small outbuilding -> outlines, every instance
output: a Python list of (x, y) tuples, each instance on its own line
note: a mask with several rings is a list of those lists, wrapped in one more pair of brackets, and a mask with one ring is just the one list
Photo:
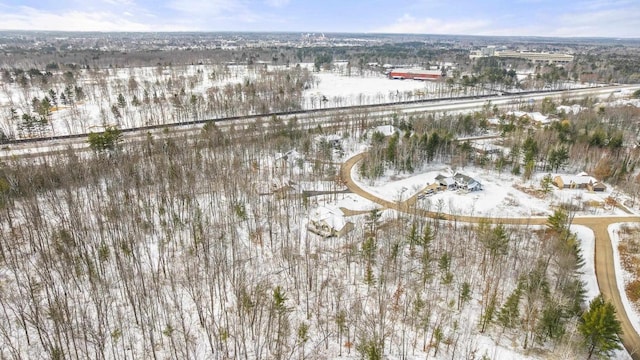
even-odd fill
[(604, 192), (606, 189), (606, 185), (601, 182), (598, 181), (592, 184), (591, 185), (591, 189), (589, 190), (596, 192)]
[(455, 179), (451, 176), (446, 176), (439, 174), (439, 175), (435, 177), (435, 181), (443, 188), (448, 190), (452, 190), (456, 189), (456, 183)]

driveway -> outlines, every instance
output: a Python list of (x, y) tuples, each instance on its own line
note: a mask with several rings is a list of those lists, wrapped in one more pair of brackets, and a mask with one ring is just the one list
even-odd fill
[[(612, 245), (608, 230), (609, 225), (622, 222), (640, 222), (640, 216), (617, 216), (583, 217), (575, 216), (572, 224), (586, 226), (594, 232), (595, 240), (595, 270), (599, 288), (605, 299), (609, 301), (615, 306), (623, 331), (621, 338), (624, 346), (634, 360), (640, 360), (640, 337), (633, 327), (624, 308), (617, 284)], [(415, 208), (407, 202), (393, 202), (381, 198), (364, 190), (354, 182), (351, 175), (353, 167), (366, 156), (365, 152), (352, 157), (343, 163), (340, 170), (341, 177), (345, 184), (352, 192), (381, 206), (403, 212), (432, 218), (439, 217), (443, 219), (473, 223), (477, 223), (481, 220), (487, 220), (497, 223), (517, 225), (544, 225), (547, 221), (547, 217), (517, 218), (489, 218), (469, 216), (462, 216), (438, 213)]]

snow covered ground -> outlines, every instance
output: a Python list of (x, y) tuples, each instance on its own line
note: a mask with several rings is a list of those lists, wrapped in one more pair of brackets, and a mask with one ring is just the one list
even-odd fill
[[(446, 191), (434, 194), (420, 201), (419, 205), (433, 211), (462, 215), (497, 217), (549, 216), (553, 208), (560, 203), (579, 203), (596, 202), (601, 203), (612, 194), (611, 188), (603, 193), (587, 192), (583, 190), (560, 190), (555, 188), (543, 199), (529, 195), (513, 187), (514, 183), (526, 187), (539, 187), (539, 181), (546, 174), (538, 174), (530, 182), (522, 182), (521, 178), (508, 174), (498, 174), (492, 171), (470, 167), (460, 171), (482, 182), (484, 190), (476, 192)], [(387, 175), (373, 182), (361, 179), (355, 170), (352, 175), (359, 185), (367, 191), (387, 200), (400, 202), (418, 194), (439, 174), (450, 175), (454, 172), (444, 164), (431, 165), (417, 174), (405, 175)], [(572, 226), (572, 230), (577, 234), (585, 264), (582, 270), (582, 278), (586, 286), (586, 303), (600, 294), (594, 268), (595, 242), (593, 232), (585, 226)], [(620, 241), (617, 232), (622, 224), (614, 224), (609, 230), (613, 243), (618, 285), (628, 316), (634, 324), (636, 331), (640, 332), (640, 314), (630, 304), (624, 290), (625, 280), (629, 280), (629, 275), (621, 267), (617, 245)], [(487, 339), (486, 349), (493, 359), (509, 359), (530, 358), (497, 344), (492, 339)], [(575, 213), (579, 215), (624, 215), (625, 212), (617, 208), (592, 207)], [(372, 205), (367, 201), (353, 199), (354, 209), (368, 209)], [(630, 359), (629, 354), (625, 351), (616, 351), (614, 359)], [(350, 202), (345, 200), (341, 201), (342, 206), (349, 208)], [(356, 206), (364, 203), (368, 206)]]
[(640, 311), (631, 304), (625, 290), (625, 285), (632, 280), (632, 275), (622, 267), (620, 255), (618, 247), (621, 241), (619, 234), (621, 227), (626, 226), (636, 227), (637, 223), (618, 223), (610, 226), (608, 230), (612, 241), (614, 256), (614, 260), (618, 289), (620, 293), (627, 315), (630, 319), (636, 331), (640, 334)]
[[(444, 204), (444, 212), (450, 211), (451, 204), (472, 203), (477, 213), (470, 212), (470, 215), (487, 215), (504, 217), (513, 216), (524, 216), (528, 213), (543, 213), (542, 208), (550, 206), (550, 201), (533, 200), (521, 194), (521, 203), (516, 207), (523, 209), (514, 214), (514, 208), (502, 207), (505, 198), (503, 189), (510, 186), (509, 181), (513, 181), (512, 177), (505, 176), (498, 182), (493, 184), (482, 192), (464, 194), (451, 192), (438, 195)], [(389, 177), (377, 181), (378, 186), (365, 185), (362, 181), (359, 185), (387, 200), (405, 200), (420, 190), (425, 178), (431, 178), (440, 171), (430, 171), (413, 177), (393, 180)], [(586, 263), (582, 269), (582, 279), (585, 284), (585, 305), (600, 293), (594, 267), (595, 249), (595, 241), (593, 232), (585, 226), (574, 225), (570, 228), (578, 237), (582, 254)], [(485, 354), (492, 359), (502, 360), (513, 359), (535, 359), (540, 357), (529, 355), (525, 355), (510, 347), (506, 344), (489, 337), (480, 335), (475, 338), (477, 342), (476, 346), (481, 354)], [(355, 210), (368, 210), (374, 208), (375, 204), (361, 198), (356, 195), (346, 195), (337, 203), (341, 206)], [(613, 358), (626, 360), (631, 358), (625, 350), (616, 351)], [(640, 320), (637, 313), (627, 308), (627, 312), (632, 320), (640, 325)], [(620, 285), (623, 274), (617, 266), (617, 270)], [(476, 318), (479, 314), (468, 314), (468, 318)], [(616, 264), (620, 263), (616, 252)], [(443, 166), (442, 172), (450, 170)], [(615, 231), (612, 231), (612, 238), (615, 239)], [(628, 307), (628, 301), (625, 301), (625, 307)], [(550, 214), (550, 210), (546, 210), (546, 214)], [(621, 288), (621, 294), (625, 289)]]
[[(313, 258), (318, 260), (306, 268), (312, 278), (317, 277), (316, 284), (328, 284), (329, 288), (341, 289), (342, 298), (364, 306), (364, 315), (377, 314), (374, 296), (360, 280), (360, 268), (344, 266), (346, 249), (353, 247), (357, 250), (364, 234), (357, 230), (346, 239), (325, 239), (306, 232), (303, 208), (289, 215), (291, 229), (275, 225), (272, 232), (276, 238), (279, 234), (290, 243), (283, 250), (277, 242), (272, 246), (267, 239), (267, 213), (293, 207), (295, 202), (272, 200), (260, 194), (259, 200), (248, 203), (247, 213), (251, 214), (248, 221), (237, 222), (222, 228), (238, 234), (237, 239), (246, 251), (241, 253), (255, 263), (238, 263), (234, 266), (245, 268), (248, 279), (261, 278), (268, 279), (275, 284), (283, 284), (290, 295), (287, 305), (292, 309), (291, 318), (292, 327), (305, 322), (312, 325), (311, 342), (305, 354), (314, 354), (319, 358), (337, 358), (340, 345), (332, 340), (325, 350), (322, 339), (328, 335), (319, 331), (324, 328), (315, 322), (316, 315), (310, 320), (304, 304), (307, 299), (322, 312), (332, 313), (337, 292), (326, 292), (327, 300), (321, 291), (297, 301), (289, 270), (302, 271), (305, 267), (302, 262), (290, 262), (306, 253), (314, 254)], [(112, 205), (127, 211), (134, 209), (145, 219), (153, 236), (145, 236), (136, 252), (142, 254), (143, 275), (162, 273), (158, 259), (166, 259), (171, 265), (167, 270), (178, 269), (177, 275), (183, 276), (182, 266), (193, 263), (193, 258), (189, 252), (180, 248), (183, 241), (188, 242), (192, 219), (184, 214), (185, 218), (176, 220), (172, 215), (177, 208), (167, 212), (156, 208), (157, 190), (139, 191), (139, 198), (131, 203), (123, 200)], [(568, 353), (550, 349), (544, 345), (537, 346), (534, 353), (526, 353), (514, 336), (494, 331), (483, 334), (478, 334), (478, 320), (480, 316), (480, 300), (477, 291), (476, 296), (459, 312), (453, 311), (446, 295), (439, 294), (434, 301), (434, 313), (454, 313), (456, 318), (462, 319), (454, 330), (446, 325), (442, 328), (452, 336), (462, 334), (457, 354), (461, 357), (465, 350), (474, 351), (476, 360), (484, 355), (492, 359), (542, 359), (561, 352), (565, 359), (572, 359)], [(261, 193), (280, 185), (285, 184), (292, 178), (301, 189), (322, 191), (338, 188), (330, 177), (313, 183), (304, 176), (314, 171), (314, 161), (304, 157), (300, 151), (292, 149), (271, 154), (261, 152), (253, 167), (244, 157), (239, 157), (237, 164), (242, 164), (233, 174), (233, 178), (246, 167), (252, 182), (247, 188), (256, 189)], [(504, 217), (509, 208), (492, 211), (489, 207), (503, 204), (505, 198), (492, 200), (500, 195), (500, 188), (508, 188), (510, 192), (520, 192), (510, 185), (520, 179), (509, 174), (495, 174), (491, 171), (472, 167), (466, 167), (459, 170), (487, 184), (487, 189), (476, 193), (445, 192), (438, 195), (442, 197), (443, 211), (451, 210), (463, 212), (469, 201), (475, 208), (474, 213), (499, 214)], [(360, 182), (370, 190), (391, 201), (403, 200), (418, 193), (426, 182), (433, 181), (432, 175), (451, 172), (447, 165), (435, 164), (421, 170), (418, 174), (395, 176), (391, 174), (374, 183)], [(185, 322), (190, 325), (189, 341), (199, 345), (193, 353), (195, 358), (206, 358), (206, 337), (203, 328), (198, 327), (195, 301), (188, 297), (188, 291), (175, 293), (180, 307), (167, 306), (167, 314), (172, 322), (178, 323), (177, 314), (185, 314)], [(231, 201), (224, 192), (210, 190), (196, 196), (198, 206), (203, 212), (203, 218), (213, 221), (229, 211), (227, 201)], [(377, 206), (355, 195), (339, 193), (314, 197), (309, 200), (310, 205), (329, 203), (354, 210), (368, 211)], [(335, 167), (344, 158), (361, 151), (365, 145), (350, 139), (342, 143), (343, 157), (336, 151), (333, 163), (322, 163), (326, 167)], [(414, 346), (407, 359), (451, 359), (451, 352), (442, 350), (435, 358), (432, 350), (422, 351), (420, 345)], [(593, 259), (593, 234), (583, 228), (573, 228), (579, 233), (585, 259)], [(597, 294), (597, 284), (592, 266), (584, 269), (589, 299)], [(138, 345), (135, 336), (137, 327), (122, 327), (122, 337), (134, 343), (133, 356), (143, 354), (144, 348), (135, 349)], [(54, 196), (51, 204), (43, 208), (47, 219), (55, 219), (54, 214), (61, 216), (69, 210), (57, 211), (49, 208), (65, 202)], [(210, 287), (213, 280), (201, 278), (195, 281), (188, 280), (179, 281), (180, 286)], [(524, 214), (543, 210), (527, 208), (534, 200), (513, 194), (513, 198), (520, 199)], [(260, 227), (264, 232), (264, 242), (255, 247), (257, 240), (252, 237)], [(567, 193), (570, 199), (578, 194), (577, 190), (563, 191), (548, 196), (554, 198)], [(364, 228), (364, 215), (351, 217), (360, 230)], [(468, 282), (476, 285), (481, 282), (477, 274), (469, 274)], [(384, 211), (383, 218), (391, 221), (398, 215), (391, 211)], [(235, 304), (230, 290), (230, 301), (223, 306), (227, 309), (233, 309)], [(351, 354), (342, 358), (354, 359), (359, 358), (357, 352), (351, 348)], [(392, 283), (386, 288), (389, 297), (394, 292), (396, 283)], [(392, 347), (393, 355), (389, 359), (400, 359), (398, 348)], [(199, 264), (190, 269), (197, 273), (204, 271), (205, 267)], [(142, 210), (142, 204), (151, 204), (153, 210), (148, 213)], [(212, 234), (219, 235), (218, 227), (205, 226)], [(455, 230), (445, 225), (441, 228), (456, 237)], [(177, 240), (164, 242), (165, 231)], [(76, 191), (89, 197), (95, 190)], [(457, 276), (461, 276), (465, 269), (461, 266), (455, 270)], [(628, 359), (622, 351), (615, 358)], [(123, 221), (132, 221), (133, 216), (123, 216)], [(162, 356), (170, 356), (164, 349), (158, 352)], [(408, 336), (419, 336), (412, 330), (408, 330)], [(493, 174), (496, 180), (484, 181)], [(228, 315), (235, 316), (239, 313), (231, 310)], [(252, 204), (262, 203), (263, 209), (254, 213), (261, 206)], [(541, 208), (545, 203), (541, 200), (536, 200), (542, 203), (535, 205)], [(264, 335), (264, 327), (255, 332)], [(397, 328), (393, 335), (398, 337), (400, 332)], [(108, 265), (115, 268), (116, 262), (112, 261)], [(537, 185), (537, 177), (530, 184)], [(435, 315), (430, 326), (435, 326)], [(300, 275), (302, 279), (307, 278), (305, 273)], [(433, 289), (440, 289), (436, 283)], [(123, 230), (123, 237), (128, 232)], [(218, 166), (211, 169), (222, 169)], [(542, 351), (542, 355), (535, 352)]]
[[(444, 191), (420, 200), (417, 206), (446, 213), (492, 217), (548, 216), (559, 203), (571, 203), (582, 205), (591, 201), (602, 203), (606, 197), (611, 195), (611, 190), (601, 194), (589, 193), (582, 190), (559, 190), (554, 188), (545, 198), (538, 198), (518, 189), (539, 188), (540, 178), (546, 174), (539, 174), (527, 183), (507, 172), (502, 173), (475, 167), (467, 167), (455, 170), (444, 164), (432, 164), (413, 174), (390, 174), (374, 182), (364, 181), (354, 171), (354, 177), (364, 189), (390, 201), (403, 201), (418, 194), (440, 174), (451, 175), (457, 170), (482, 182), (483, 190), (478, 192)], [(305, 92), (305, 101), (315, 104), (325, 96), (328, 104), (344, 105), (357, 104), (361, 101), (390, 101), (395, 97), (422, 96), (418, 93), (433, 84), (414, 81), (392, 81), (381, 76), (347, 77), (339, 74), (322, 72), (315, 75), (318, 80), (317, 86)], [(53, 116), (52, 133), (70, 133), (98, 129), (105, 124), (109, 114), (105, 115), (99, 104), (84, 103), (78, 106), (78, 114), (86, 120), (79, 122), (74, 119), (73, 108), (56, 111)], [(503, 343), (488, 336), (479, 335), (475, 337), (477, 343), (467, 345), (477, 348), (481, 357), (483, 353), (493, 359), (530, 359), (539, 357), (523, 354), (509, 347), (505, 339)], [(594, 247), (593, 234), (586, 228), (577, 226), (572, 229), (577, 232), (580, 239), (584, 257), (587, 261), (583, 278), (587, 284), (587, 298), (592, 299), (598, 292), (593, 265)], [(319, 202), (334, 202), (340, 207), (358, 211), (369, 211), (378, 205), (350, 193), (334, 196), (317, 197)], [(296, 174), (313, 171), (309, 162), (299, 165), (300, 154), (291, 152), (296, 156), (288, 157), (280, 183), (286, 183), (286, 169)], [(624, 214), (620, 209), (588, 205), (577, 214), (584, 215), (605, 215)], [(236, 83), (257, 74), (232, 67), (235, 75), (218, 80), (217, 84)], [(344, 141), (343, 148), (346, 157), (362, 150), (363, 144), (352, 141)], [(312, 185), (305, 183), (300, 185), (307, 190), (327, 190), (336, 185), (329, 181), (323, 181)], [(170, 70), (158, 72), (156, 68), (150, 68), (136, 76), (161, 76), (170, 78), (172, 74)], [(128, 79), (130, 70), (114, 70), (110, 75), (116, 82)], [(204, 91), (215, 82), (210, 78), (195, 86), (193, 91)], [(468, 307), (466, 318), (478, 318), (477, 307)], [(273, 167), (280, 155), (275, 155), (264, 162), (264, 167)], [(460, 331), (475, 331), (476, 323), (462, 324)], [(132, 117), (128, 125), (134, 126), (143, 119)], [(624, 352), (619, 352), (615, 358), (628, 359)], [(424, 358), (428, 354), (420, 353), (412, 358)], [(198, 72), (189, 70), (189, 76), (197, 76)], [(273, 184), (267, 183), (262, 185), (268, 190)], [(260, 264), (269, 271), (267, 262)], [(271, 260), (265, 252), (263, 260)], [(449, 355), (444, 353), (438, 357), (443, 359)], [(146, 264), (153, 269), (158, 264)], [(154, 252), (150, 258), (158, 258)], [(29, 101), (27, 97), (19, 101)], [(351, 358), (356, 358), (353, 351)]]
[[(609, 193), (601, 194), (589, 193), (579, 190), (554, 190), (544, 199), (535, 198), (513, 187), (514, 182), (524, 186), (538, 186), (540, 178), (546, 174), (538, 174), (530, 182), (523, 182), (520, 177), (472, 167), (467, 167), (461, 171), (482, 181), (484, 186), (484, 191), (469, 193), (446, 191), (422, 200), (421, 205), (425, 207), (427, 202), (431, 202), (433, 211), (439, 202), (444, 212), (483, 216), (505, 217), (526, 216), (546, 216), (552, 213), (551, 206), (556, 203), (574, 200), (579, 197), (581, 201), (594, 200), (602, 201)], [(390, 201), (404, 201), (418, 193), (439, 174), (451, 174), (452, 170), (444, 164), (432, 164), (418, 173), (410, 175), (394, 175), (390, 174), (374, 182), (357, 179), (358, 184), (370, 192)], [(593, 232), (584, 226), (572, 226), (572, 230), (577, 234), (585, 264), (582, 270), (582, 278), (586, 286), (586, 304), (599, 294), (599, 290), (594, 268), (595, 242)], [(477, 353), (497, 360), (518, 359), (542, 359), (543, 357), (522, 353), (518, 346), (510, 347), (508, 338), (501, 339), (491, 335), (475, 334), (473, 347), (477, 349)], [(315, 206), (329, 204), (359, 212), (367, 212), (380, 206), (354, 194), (340, 194), (315, 197), (312, 202)], [(339, 160), (344, 160), (362, 150), (362, 144), (346, 139), (343, 143), (348, 152)], [(463, 315), (470, 319), (478, 318), (478, 307), (468, 307)], [(620, 210), (612, 209), (594, 211), (585, 211), (584, 214), (620, 214)], [(613, 358), (626, 360), (632, 358), (624, 351), (617, 351)], [(475, 332), (474, 325), (463, 324), (459, 331), (464, 332)], [(393, 211), (383, 211), (383, 218), (392, 218), (396, 216)], [(362, 221), (363, 215), (351, 217), (354, 222)], [(327, 183), (324, 189), (329, 189), (333, 186)], [(357, 178), (357, 170), (352, 174)]]
[[(303, 92), (297, 106), (304, 109), (346, 106), (410, 100), (443, 96), (445, 90), (450, 91), (442, 83), (390, 80), (384, 74), (368, 70), (348, 77), (342, 69), (314, 72), (312, 63), (302, 63), (287, 67), (279, 65), (266, 65), (250, 67), (243, 65), (198, 65), (78, 70), (72, 83), (56, 79), (42, 85), (35, 80), (28, 86), (21, 86), (17, 82), (0, 84), (0, 130), (21, 138), (48, 135), (61, 135), (99, 131), (108, 126), (117, 126), (123, 128), (179, 122), (197, 119), (242, 115), (224, 110), (211, 110), (212, 105), (204, 106), (203, 102), (211, 102), (214, 98), (221, 103), (238, 100), (239, 87), (273, 76), (277, 72), (292, 71), (298, 67), (304, 71), (309, 71), (313, 80)], [(32, 99), (50, 97), (50, 89), (56, 94), (57, 106), (53, 107), (46, 126), (27, 134), (18, 128), (22, 115), (34, 113)], [(83, 94), (71, 103), (62, 103), (61, 97), (64, 92), (70, 98), (76, 97), (75, 91), (64, 91), (69, 85), (70, 89), (81, 88)], [(118, 108), (120, 115), (118, 119), (112, 109), (120, 94), (125, 95), (126, 105)], [(10, 109), (16, 109), (17, 119), (11, 120)], [(141, 105), (132, 105), (134, 94)], [(53, 79), (62, 78), (62, 73), (54, 75)], [(145, 95), (151, 100), (144, 103)]]
[(522, 217), (547, 216), (553, 213), (553, 208), (565, 204), (570, 204), (580, 208), (575, 215), (623, 215), (627, 213), (617, 208), (605, 207), (604, 202), (612, 193), (611, 187), (606, 192), (599, 193), (576, 189), (558, 189), (553, 187), (545, 197), (536, 197), (522, 190), (540, 191), (540, 181), (546, 174), (537, 174), (529, 182), (507, 172), (499, 173), (495, 171), (474, 167), (453, 170), (446, 164), (431, 164), (421, 170), (413, 174), (387, 175), (373, 182), (361, 179), (356, 170), (352, 175), (364, 189), (388, 201), (404, 201), (413, 196), (417, 195), (429, 185), (435, 182), (435, 177), (439, 175), (451, 176), (456, 172), (464, 174), (478, 180), (482, 185), (483, 190), (472, 192), (457, 190), (444, 190), (419, 200), (417, 205), (428, 210), (459, 215), (466, 215), (490, 217)]
[(305, 91), (305, 108), (309, 108), (325, 95), (328, 101), (326, 105), (331, 107), (402, 101), (436, 97), (439, 90), (443, 91), (445, 87), (438, 83), (425, 81), (405, 80), (392, 80), (381, 74), (372, 74), (368, 76), (349, 76), (341, 75), (331, 72), (320, 72), (314, 74), (318, 81), (318, 85), (314, 88)]

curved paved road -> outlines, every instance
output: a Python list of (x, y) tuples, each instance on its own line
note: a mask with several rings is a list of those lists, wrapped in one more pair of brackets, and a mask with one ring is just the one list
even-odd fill
[[(626, 222), (640, 222), (640, 216), (620, 216), (580, 217), (576, 216), (573, 220), (573, 224), (589, 227), (594, 232), (595, 240), (595, 270), (599, 288), (604, 297), (615, 306), (623, 331), (621, 338), (624, 346), (634, 360), (640, 360), (640, 337), (633, 327), (624, 308), (617, 285), (616, 279), (612, 244), (608, 231), (608, 226), (615, 223)], [(416, 208), (411, 206), (415, 198), (402, 202), (394, 202), (383, 199), (364, 190), (354, 182), (351, 175), (353, 166), (365, 157), (367, 153), (362, 153), (352, 157), (342, 164), (340, 171), (340, 175), (345, 184), (354, 193), (384, 207), (425, 217), (438, 217), (448, 220), (476, 223), (483, 219), (497, 223), (521, 225), (546, 225), (547, 217), (518, 218), (492, 218), (488, 219), (480, 217), (443, 214)]]

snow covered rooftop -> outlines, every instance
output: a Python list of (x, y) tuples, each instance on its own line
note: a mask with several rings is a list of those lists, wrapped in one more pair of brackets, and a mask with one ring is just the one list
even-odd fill
[(390, 136), (394, 134), (397, 130), (394, 126), (390, 125), (380, 125), (382, 126), (378, 126), (372, 130), (372, 133), (378, 132), (383, 134), (385, 136)]
[(295, 162), (298, 159), (304, 159), (304, 157), (296, 150), (291, 150), (284, 153), (277, 153), (275, 156), (275, 160), (285, 160), (290, 162), (291, 163)]
[(551, 121), (548, 116), (544, 115), (539, 112), (532, 112), (527, 115), (534, 121), (542, 124), (546, 124), (551, 122)]
[(541, 124), (547, 124), (551, 122), (551, 120), (548, 116), (544, 115), (539, 112), (532, 112), (514, 111), (510, 111), (506, 113), (508, 114), (506, 115), (513, 115), (517, 117), (518, 118), (524, 117), (525, 116), (531, 119), (531, 120)]
[(567, 114), (577, 114), (584, 109), (582, 106), (575, 104), (571, 106), (561, 105), (556, 107), (557, 112), (561, 112), (563, 111)]
[(313, 211), (310, 215), (310, 220), (314, 222), (323, 222), (333, 229), (337, 231), (341, 231), (345, 227), (348, 222), (344, 216), (343, 212), (339, 208), (326, 205), (328, 206), (322, 206), (315, 209)]
[(561, 181), (565, 184), (569, 184), (584, 185), (591, 183), (596, 183), (597, 181), (596, 179), (583, 172), (576, 175), (572, 175), (560, 174), (556, 176), (563, 180)]
[(341, 136), (337, 134), (329, 134), (325, 136), (324, 135), (324, 139), (329, 142), (332, 141), (338, 141), (342, 140), (342, 136)]
[(494, 118), (488, 118), (487, 121), (490, 125), (499, 125), (501, 124), (501, 120), (498, 118), (492, 117)]

